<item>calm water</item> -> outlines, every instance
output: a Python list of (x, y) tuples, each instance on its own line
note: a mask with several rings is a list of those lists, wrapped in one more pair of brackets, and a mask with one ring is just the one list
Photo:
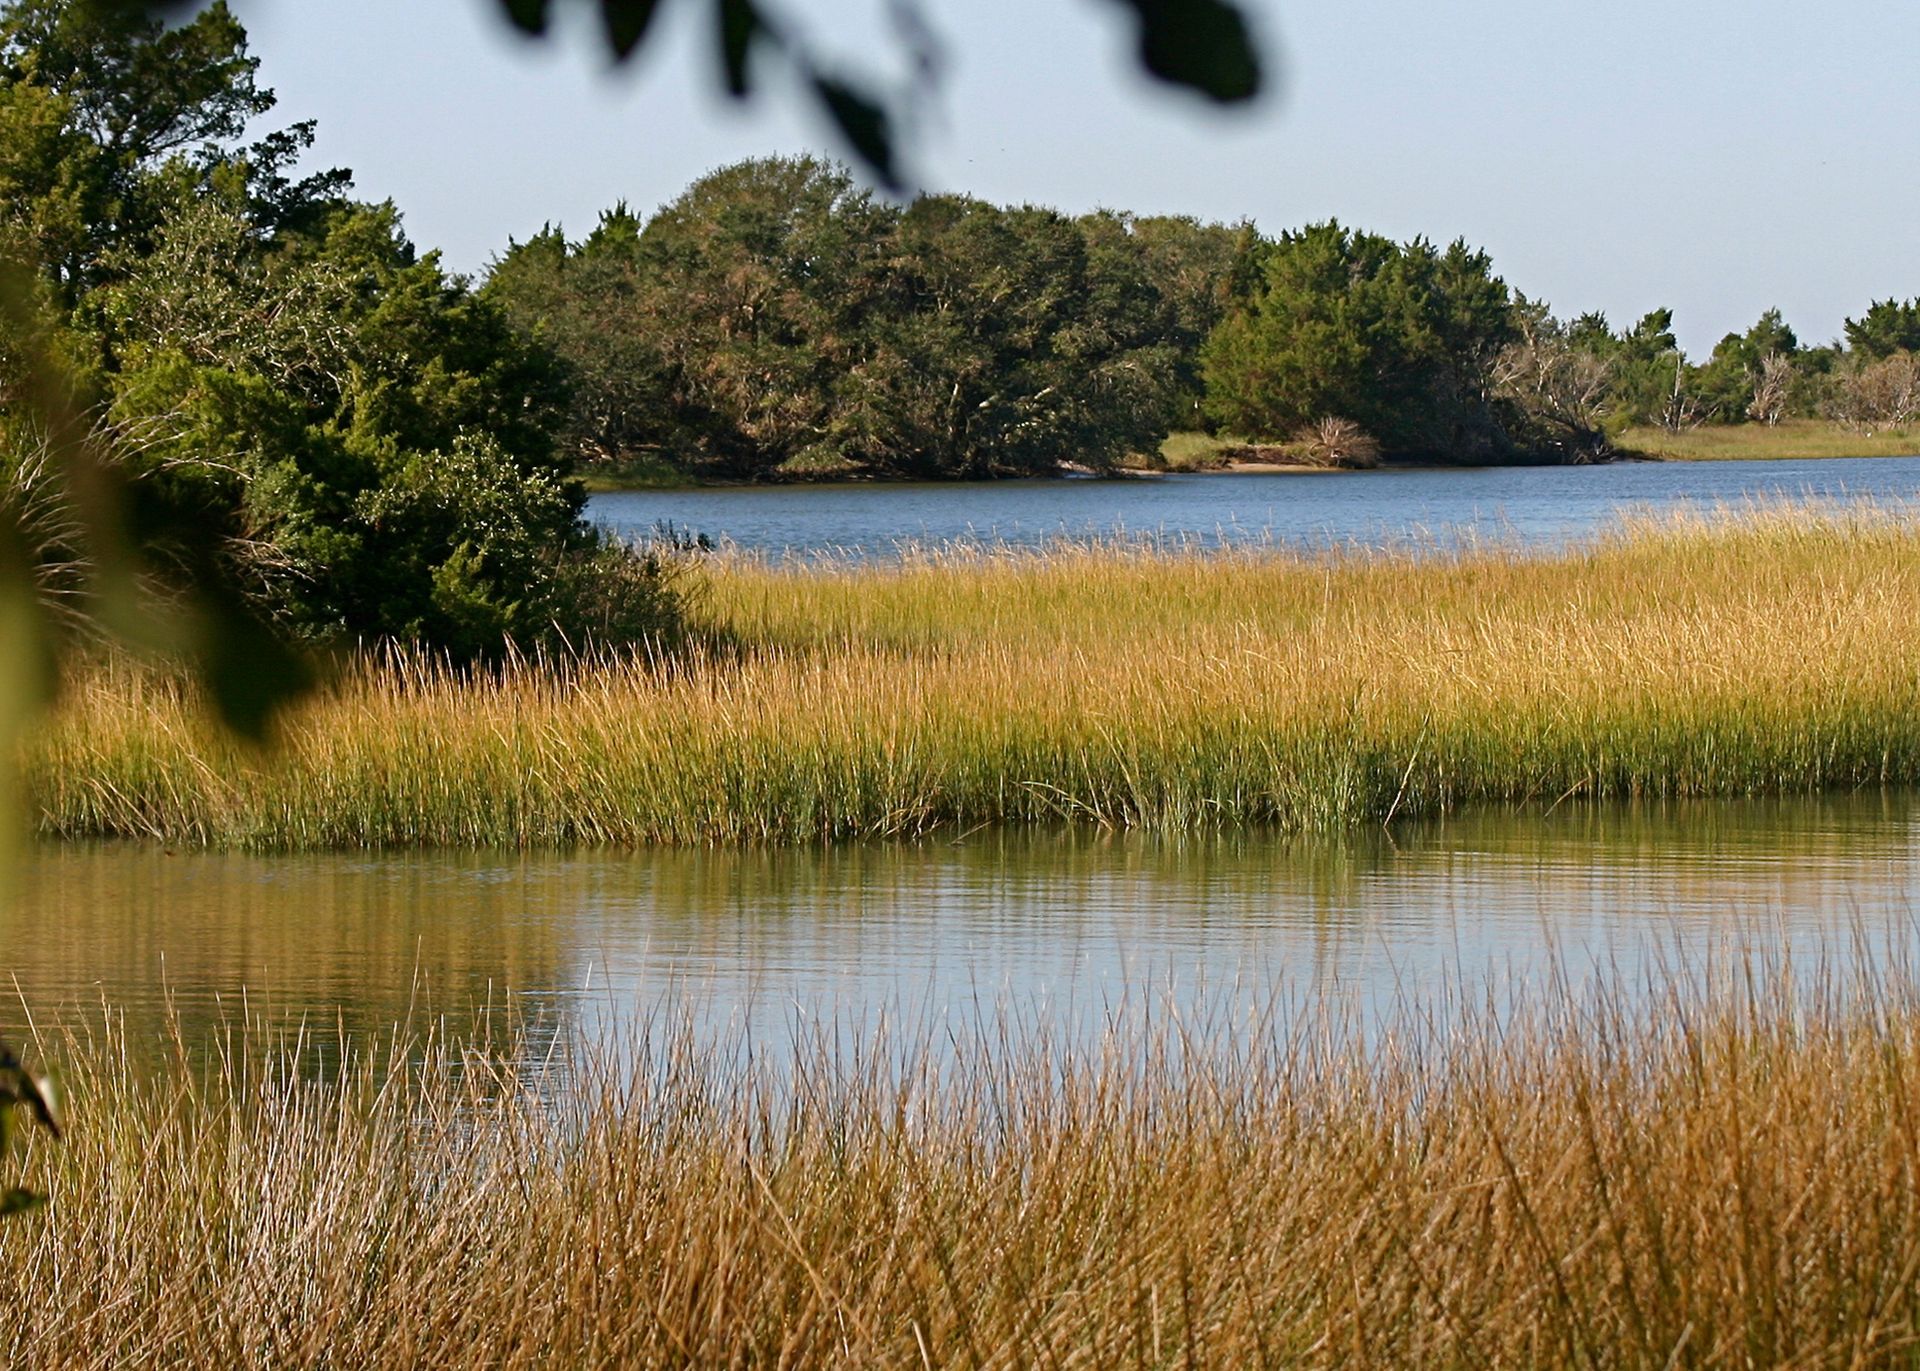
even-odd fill
[(808, 555), (830, 550), (884, 556), (905, 541), (938, 542), (969, 538), (1028, 546), (1060, 538), (1155, 535), (1207, 545), (1265, 543), (1302, 547), (1436, 540), (1444, 545), (1472, 535), (1551, 547), (1590, 536), (1627, 513), (1802, 498), (1904, 502), (1920, 496), (1920, 457), (1790, 461), (1631, 463), (1581, 467), (1168, 476), (1141, 480), (1060, 480), (959, 484), (733, 488), (605, 494), (592, 498), (589, 518), (628, 535), (645, 535), (663, 523), (766, 553)]
[(515, 1001), (550, 1028), (597, 1031), (675, 1002), (710, 1027), (751, 1025), (764, 1041), (825, 1018), (863, 1024), (879, 1014), (964, 1027), (1002, 1009), (1066, 1035), (1092, 1034), (1119, 1004), (1261, 1005), (1277, 994), (1328, 994), (1369, 1010), (1489, 978), (1539, 985), (1557, 966), (1577, 983), (1742, 944), (1811, 958), (1914, 943), (1920, 896), (1920, 799), (1876, 794), (1805, 802), (1727, 802), (1489, 814), (1328, 842), (1257, 836), (1186, 842), (1064, 833), (980, 835), (966, 841), (799, 852), (655, 852), (550, 856), (257, 857), (166, 852), (149, 846), (62, 847), (38, 853), (6, 918), (10, 968), (37, 1016), (84, 1015), (105, 1003), (125, 1012), (136, 1036), (156, 1034), (169, 998), (197, 1036), (245, 1005), (364, 1035), (405, 1019)]

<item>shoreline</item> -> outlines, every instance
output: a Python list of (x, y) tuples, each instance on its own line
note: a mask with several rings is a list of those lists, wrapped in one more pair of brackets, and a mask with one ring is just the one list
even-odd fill
[[(1383, 460), (1376, 468), (1223, 457), (1221, 453), (1248, 448), (1244, 442), (1192, 433), (1170, 434), (1155, 462), (1143, 457), (1135, 464), (1102, 469), (1068, 459), (1061, 461), (1053, 472), (947, 481), (922, 478), (895, 478), (846, 470), (812, 473), (790, 472), (762, 480), (683, 473), (658, 463), (637, 463), (629, 470), (582, 471), (576, 474), (591, 494), (612, 494), (661, 490), (895, 485), (964, 486), (1010, 481), (1129, 480), (1175, 475), (1305, 475), (1362, 470), (1479, 470), (1485, 466), (1426, 460)], [(1615, 455), (1605, 465), (1624, 462), (1814, 461), (1920, 456), (1920, 431), (1861, 434), (1827, 422), (1795, 420), (1769, 428), (1751, 424), (1701, 428), (1675, 433), (1643, 426), (1625, 429), (1618, 437)], [(1561, 463), (1503, 463), (1498, 466), (1554, 468)]]

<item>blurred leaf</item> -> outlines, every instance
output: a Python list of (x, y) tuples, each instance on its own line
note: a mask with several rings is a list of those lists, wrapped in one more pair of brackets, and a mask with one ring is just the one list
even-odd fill
[(1140, 21), (1139, 56), (1145, 68), (1163, 80), (1195, 89), (1219, 102), (1244, 101), (1258, 92), (1261, 82), (1260, 62), (1241, 11), (1224, 0), (1118, 0), (1135, 11)]
[(211, 567), (206, 569), (200, 579), (199, 612), (202, 616), (199, 662), (200, 676), (222, 720), (236, 732), (255, 743), (265, 742), (276, 711), (314, 684), (313, 667), (247, 607)]
[(727, 85), (730, 93), (737, 98), (745, 96), (750, 88), (748, 62), (754, 40), (769, 31), (763, 18), (751, 0), (717, 0), (721, 45)]
[(44, 1207), (48, 1201), (48, 1197), (43, 1194), (17, 1187), (7, 1190), (0, 1198), (0, 1217), (7, 1217), (28, 1212)]
[[(13, 758), (51, 694), (54, 680), (53, 660), (45, 623), (33, 593), (31, 579), (14, 530), (8, 528), (0, 539), (0, 747), (5, 758)], [(0, 898), (7, 895), (20, 867), (18, 859), (29, 830), (23, 788), (14, 772), (0, 773)], [(6, 1135), (4, 1122), (0, 1122), (0, 1150), (4, 1150)]]
[(0, 1154), (5, 1151), (14, 1117), (14, 1107), (24, 1107), (57, 1141), (63, 1137), (56, 1104), (57, 1093), (51, 1078), (37, 1075), (24, 1066), (9, 1046), (0, 1041), (0, 1122), (7, 1126), (0, 1129)]
[(814, 75), (813, 85), (817, 95), (854, 150), (888, 189), (901, 189), (901, 181), (896, 169), (888, 113), (880, 103), (839, 79), (824, 75)]
[[(658, 6), (658, 0), (601, 0), (602, 16), (608, 40), (618, 59), (625, 60), (644, 39)], [(518, 0), (524, 5), (528, 0)]]
[(546, 31), (550, 0), (501, 0), (511, 22), (517, 27), (530, 34), (540, 34)]
[(945, 63), (944, 45), (925, 13), (920, 0), (888, 0), (888, 16), (908, 52), (912, 71), (924, 87), (937, 85)]

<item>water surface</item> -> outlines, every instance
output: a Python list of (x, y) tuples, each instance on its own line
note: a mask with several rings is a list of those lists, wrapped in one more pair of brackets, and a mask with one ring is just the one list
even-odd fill
[(1208, 546), (1270, 544), (1301, 548), (1435, 542), (1446, 546), (1475, 536), (1552, 549), (1591, 536), (1629, 512), (1728, 507), (1786, 499), (1909, 501), (1920, 495), (1920, 457), (1786, 461), (1626, 462), (1598, 466), (1172, 475), (1147, 479), (712, 488), (603, 494), (589, 501), (588, 518), (629, 536), (647, 535), (663, 524), (773, 555), (889, 555), (904, 542), (937, 543), (971, 539), (1033, 547), (1053, 539), (1155, 536)]
[(251, 1008), (359, 1037), (440, 1013), (465, 1023), (475, 1006), (515, 1006), (554, 1033), (578, 1027), (592, 1034), (678, 1003), (715, 1031), (750, 1023), (764, 1041), (824, 1019), (870, 1024), (879, 1014), (963, 1030), (1004, 1009), (1065, 1036), (1096, 1034), (1117, 1005), (1258, 1006), (1280, 995), (1331, 995), (1371, 1012), (1473, 983), (1635, 978), (1668, 961), (1735, 945), (1790, 950), (1808, 962), (1912, 945), (1920, 872), (1915, 796), (1870, 794), (1811, 800), (1629, 805), (1481, 814), (1330, 839), (1260, 835), (1185, 840), (1076, 832), (978, 834), (964, 841), (792, 851), (258, 856), (177, 852), (137, 845), (52, 847), (35, 855), (5, 922), (9, 961), (26, 1004), (40, 1017), (86, 1016), (106, 1004), (124, 1013), (136, 1036), (158, 1037), (170, 1002), (194, 1037)]

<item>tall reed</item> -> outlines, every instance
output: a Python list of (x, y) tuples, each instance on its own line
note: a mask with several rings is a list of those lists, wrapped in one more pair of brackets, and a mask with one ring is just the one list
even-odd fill
[(27, 1177), (53, 1190), (50, 1214), (0, 1226), (0, 1353), (11, 1367), (823, 1366), (1911, 1365), (1920, 1344), (1920, 1003), (1905, 975), (1790, 979), (1749, 965), (1707, 989), (1673, 976), (1643, 1000), (1614, 991), (1473, 1011), (1445, 1032), (1416, 1007), (1372, 1038), (1313, 1011), (1224, 1025), (1170, 1012), (1089, 1048), (985, 1030), (945, 1051), (915, 1033), (758, 1058), (663, 1023), (627, 1059), (584, 1053), (565, 1092), (531, 1088), (509, 1045), (456, 1051), (445, 1036), (342, 1045), (322, 1071), (296, 1029), (241, 1021), (204, 1056), (179, 1046), (145, 1067), (110, 1019), (47, 1040), (74, 1090), (69, 1143), (25, 1158)]
[(24, 762), (42, 833), (259, 847), (790, 842), (905, 835), (1005, 821), (1067, 821), (1179, 831), (1259, 824), (1308, 830), (1440, 812), (1473, 802), (1549, 805), (1568, 797), (1743, 795), (1920, 781), (1920, 529), (1899, 510), (1777, 509), (1636, 525), (1592, 547), (1545, 557), (1503, 547), (1314, 555), (1144, 546), (919, 552), (893, 565), (777, 565), (722, 557), (707, 568), (704, 599), (716, 638), (737, 648), (671, 663), (625, 660), (559, 670), (528, 662), (476, 679), (406, 652), (365, 656), (287, 722), (280, 748), (257, 756), (219, 737), (175, 679), (113, 661), (80, 675)]

